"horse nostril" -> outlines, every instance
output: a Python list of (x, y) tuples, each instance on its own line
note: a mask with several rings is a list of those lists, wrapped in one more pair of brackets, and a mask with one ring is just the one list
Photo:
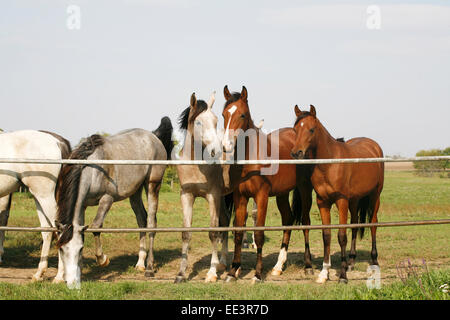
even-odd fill
[(296, 153), (293, 151), (291, 151), (291, 157), (293, 158), (297, 158), (297, 153)]
[(213, 149), (211, 152), (211, 157), (215, 157), (215, 152)]

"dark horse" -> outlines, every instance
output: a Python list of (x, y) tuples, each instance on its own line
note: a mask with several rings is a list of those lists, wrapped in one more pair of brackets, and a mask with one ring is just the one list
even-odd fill
[[(311, 182), (317, 195), (317, 204), (319, 208), (323, 224), (331, 224), (330, 211), (333, 202), (337, 206), (339, 213), (339, 224), (347, 224), (348, 210), (351, 214), (351, 223), (363, 222), (367, 220), (371, 222), (377, 222), (377, 213), (380, 203), (380, 195), (383, 187), (384, 177), (384, 163), (379, 163), (315, 164), (311, 178)], [(303, 158), (306, 152), (310, 151), (316, 159), (352, 158), (374, 158), (383, 157), (382, 149), (376, 142), (368, 138), (359, 137), (351, 139), (344, 143), (334, 139), (317, 118), (315, 108), (311, 104), (309, 112), (303, 112), (295, 105), (296, 121), (294, 127), (296, 134), (295, 145), (292, 149), (292, 157), (298, 159)], [(318, 283), (324, 283), (328, 278), (328, 270), (331, 266), (330, 255), (331, 229), (323, 229), (324, 254), (323, 268), (317, 280)], [(338, 230), (338, 238), (341, 249), (341, 265), (340, 282), (347, 283), (347, 268), (346, 247), (347, 241), (346, 228)], [(371, 227), (372, 243), (372, 249), (371, 253), (372, 265), (378, 265), (376, 243), (376, 227)], [(350, 266), (353, 266), (356, 255), (356, 243), (357, 229), (352, 229), (352, 241), (350, 255)], [(359, 231), (362, 238), (364, 229)]]
[[(310, 181), (310, 166), (301, 167), (294, 165), (278, 165), (272, 173), (266, 165), (243, 165), (239, 184), (233, 191), (234, 204), (236, 209), (235, 226), (244, 226), (247, 214), (247, 206), (249, 198), (254, 198), (257, 206), (257, 215), (256, 226), (264, 226), (267, 212), (268, 198), (276, 195), (276, 202), (282, 218), (282, 225), (292, 225), (300, 222), (306, 225), (310, 224), (309, 212), (312, 202), (312, 187)], [(230, 93), (226, 85), (223, 92), (226, 100), (223, 112), (225, 131), (223, 142), (224, 151), (233, 155), (235, 159), (241, 157), (247, 159), (264, 159), (277, 158), (273, 152), (278, 152), (278, 159), (290, 159), (290, 153), (295, 141), (295, 131), (291, 128), (283, 128), (266, 135), (255, 125), (250, 114), (247, 90), (243, 87), (241, 93)], [(241, 249), (243, 232), (235, 232), (235, 249), (232, 267), (228, 274), (227, 281), (235, 280), (239, 274), (241, 262)], [(256, 271), (252, 281), (254, 283), (262, 280), (262, 251), (264, 240), (264, 231), (255, 231), (255, 240), (257, 248), (257, 258)], [(282, 246), (277, 263), (272, 272), (273, 276), (281, 274), (283, 264), (286, 260), (291, 231), (285, 230), (283, 234)], [(305, 229), (305, 267), (309, 273), (312, 270), (308, 231)], [(294, 198), (292, 209), (289, 203), (289, 192), (294, 189)], [(245, 143), (245, 154), (240, 155), (239, 150)]]
[[(64, 278), (70, 288), (79, 288), (81, 279), (81, 261), (84, 242), (84, 231), (88, 227), (84, 225), (86, 207), (98, 205), (97, 214), (91, 226), (93, 228), (101, 228), (105, 217), (114, 202), (129, 198), (139, 226), (143, 228), (147, 227), (151, 228), (156, 227), (156, 215), (158, 204), (158, 196), (166, 165), (64, 165), (61, 172), (57, 194), (58, 211), (56, 224), (59, 230), (58, 247), (64, 266)], [(152, 132), (141, 129), (130, 129), (108, 137), (93, 134), (72, 151), (70, 159), (106, 160), (111, 159), (118, 160), (122, 159), (141, 160), (167, 160), (170, 156), (173, 145), (171, 138), (173, 129), (169, 118), (164, 116), (158, 129)], [(153, 246), (155, 233), (151, 232), (149, 236), (149, 246), (147, 246), (146, 233), (140, 233), (140, 243), (139, 258), (136, 268), (145, 272), (145, 276), (153, 276)], [(109, 260), (103, 253), (100, 241), (100, 233), (94, 233), (97, 263), (102, 266), (109, 265)], [(148, 214), (143, 204), (142, 197), (142, 189), (146, 189), (148, 204)], [(145, 268), (145, 259), (147, 255), (147, 248), (149, 252)]]

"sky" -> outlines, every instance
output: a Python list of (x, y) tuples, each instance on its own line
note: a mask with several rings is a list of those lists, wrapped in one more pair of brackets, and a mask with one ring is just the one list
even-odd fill
[[(246, 85), (252, 118), (257, 122), (264, 118), (264, 129), (269, 132), (284, 127), (292, 127), (295, 120), (294, 105), (306, 111), (311, 103), (315, 106), (318, 118), (333, 136), (348, 138), (363, 136), (376, 140), (388, 156), (414, 156), (418, 150), (450, 147), (450, 5), (447, 1), (253, 1), (163, 0), (70, 0), (2, 0), (0, 4), (0, 128), (6, 131), (26, 129), (43, 129), (57, 132), (75, 144), (82, 138), (97, 132), (115, 133), (128, 128), (156, 129), (162, 116), (169, 116), (175, 126), (179, 115), (189, 104), (190, 96), (194, 91), (198, 99), (208, 100), (213, 90), (217, 92), (214, 109), (219, 118), (218, 126), (222, 127), (223, 88), (226, 84), (231, 91), (239, 91)], [(79, 15), (69, 10), (74, 6), (79, 9)]]

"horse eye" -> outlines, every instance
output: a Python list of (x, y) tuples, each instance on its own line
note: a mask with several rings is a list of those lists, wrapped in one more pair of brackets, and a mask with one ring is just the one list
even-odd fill
[(311, 134), (315, 132), (313, 131), (316, 129), (312, 128), (309, 130)]
[(201, 124), (201, 122), (197, 121), (196, 120), (195, 125), (200, 126)]
[(245, 119), (246, 118), (245, 114), (243, 114), (239, 117), (242, 119)]

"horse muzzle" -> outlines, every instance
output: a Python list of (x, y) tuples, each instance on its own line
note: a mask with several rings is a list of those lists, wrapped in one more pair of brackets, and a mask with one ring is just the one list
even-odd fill
[(305, 152), (301, 151), (303, 150), (298, 150), (296, 151), (292, 150), (291, 153), (292, 158), (297, 159), (304, 159), (305, 155)]

